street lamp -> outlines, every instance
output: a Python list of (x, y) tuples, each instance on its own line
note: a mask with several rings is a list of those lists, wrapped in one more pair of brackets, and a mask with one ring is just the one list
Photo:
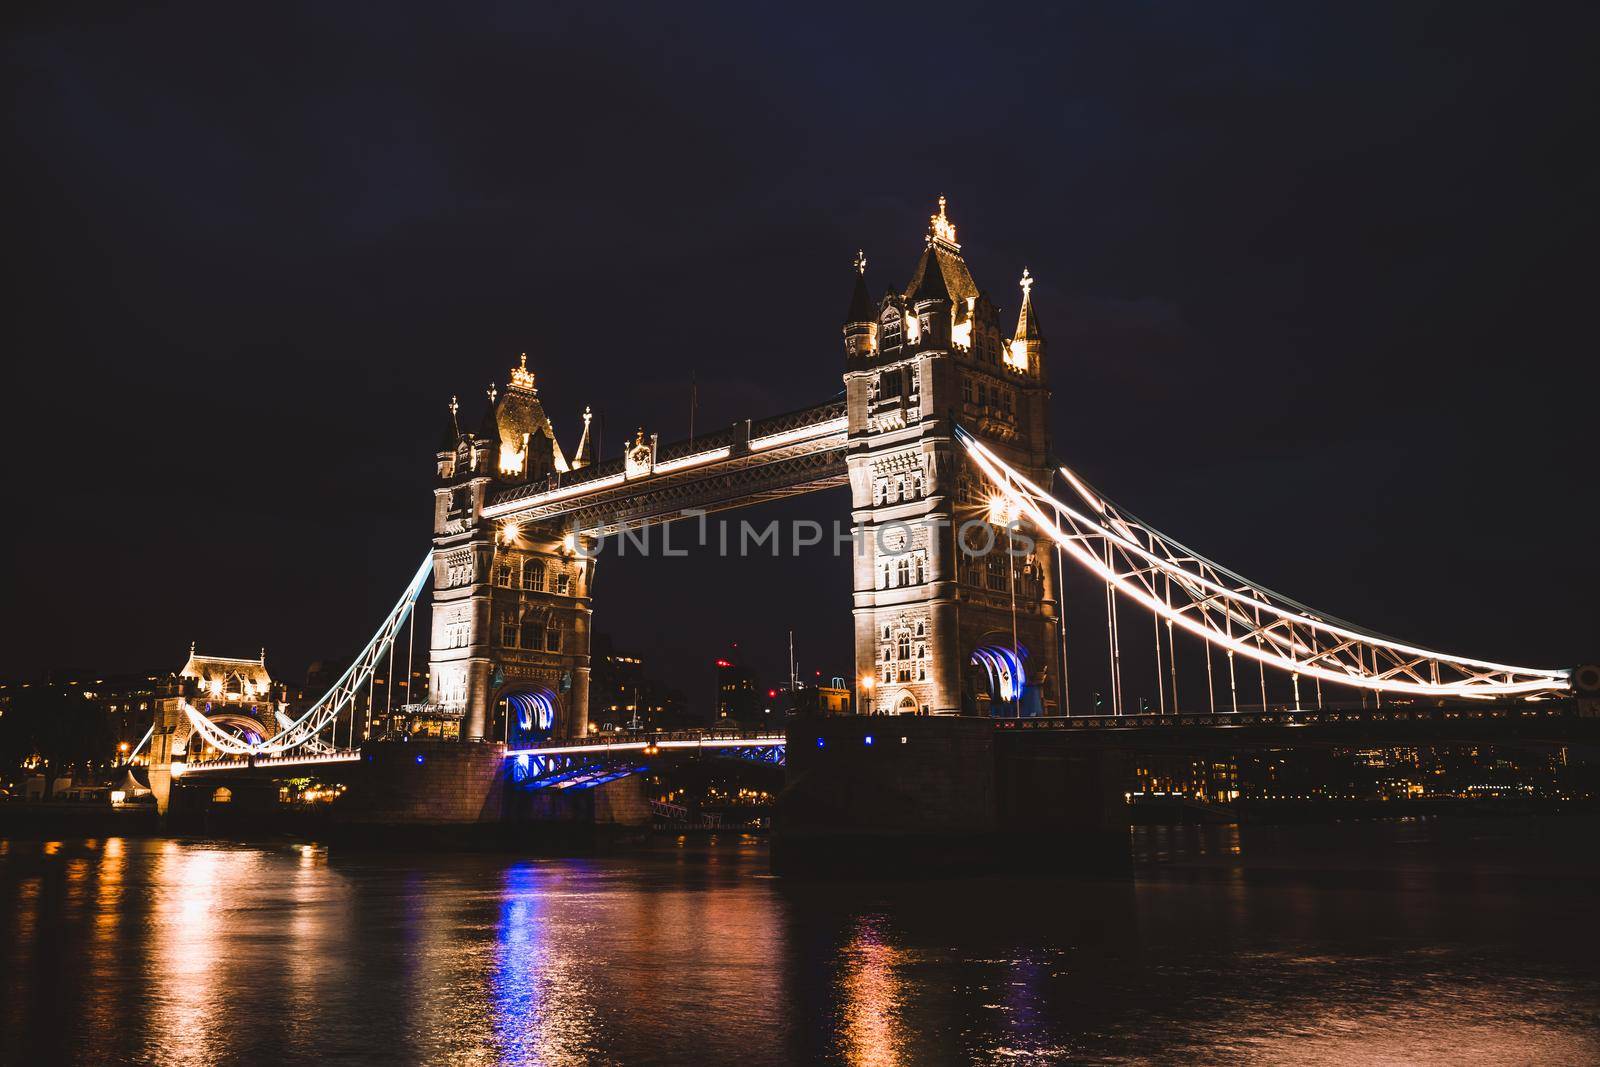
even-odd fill
[(875, 675), (863, 675), (860, 679), (860, 686), (861, 692), (858, 696), (858, 713), (866, 714), (866, 707), (876, 683)]

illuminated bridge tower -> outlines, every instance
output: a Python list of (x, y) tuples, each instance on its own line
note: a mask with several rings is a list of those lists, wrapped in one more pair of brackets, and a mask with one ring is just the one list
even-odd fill
[(990, 507), (991, 490), (963, 454), (954, 432), (958, 423), (1042, 486), (1051, 484), (1044, 346), (1031, 300), (1031, 277), (1023, 271), (1021, 313), (1010, 338), (1002, 332), (999, 309), (972, 279), (941, 196), (910, 284), (873, 302), (867, 290), (864, 256), (858, 256), (854, 293), (844, 329), (852, 518), (864, 544), (855, 554), (853, 596), (857, 685), (862, 710), (895, 713), (1009, 715), (1054, 714), (1058, 706), (1059, 633), (1055, 579), (1046, 542), (1008, 556), (1007, 516)]
[(486, 498), (498, 487), (551, 483), (561, 474), (583, 465), (589, 427), (570, 464), (556, 439), (524, 355), (502, 394), (491, 385), (483, 418), (474, 432), (462, 431), (455, 400), (437, 456), (434, 519), (434, 578), (430, 668), (430, 711), (448, 723), (458, 721), (462, 739), (526, 742), (549, 736), (580, 736), (587, 732), (592, 561), (581, 557), (573, 540), (558, 529), (489, 522), (481, 515)]

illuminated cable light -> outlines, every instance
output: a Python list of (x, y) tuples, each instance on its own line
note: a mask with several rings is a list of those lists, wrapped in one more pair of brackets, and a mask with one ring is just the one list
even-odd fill
[[(958, 427), (958, 436), (982, 469), (1054, 540), (1085, 567), (1155, 614), (1212, 644), (1286, 671), (1360, 688), (1417, 695), (1479, 697), (1551, 691), (1566, 688), (1567, 672), (1514, 667), (1440, 654), (1336, 625), (1303, 611), (1293, 611), (1253, 598), (1185, 569), (1145, 549), (1133, 538), (1126, 520), (1107, 521), (1104, 502), (1085, 490), (1081, 495), (1099, 505), (1101, 520), (1091, 519), (1048, 494), (1000, 460), (968, 432)], [(1481, 678), (1449, 683), (1421, 683), (1396, 681), (1384, 676), (1339, 672), (1252, 646), (1239, 637), (1220, 633), (1136, 586), (1082, 546), (1091, 537), (1101, 537), (1175, 579), (1183, 588), (1206, 587), (1225, 599), (1267, 612), (1283, 621), (1345, 638), (1350, 645), (1358, 643), (1454, 666), (1534, 676), (1526, 681), (1490, 682)], [(1331, 656), (1338, 650), (1311, 649), (1289, 637), (1290, 648), (1305, 649), (1310, 660)], [(1086, 530), (1070, 535), (1058, 526), (1062, 514), (1082, 525)], [(1036, 501), (1043, 499), (1059, 515), (1056, 521), (1048, 519)], [(1284, 640), (1281, 634), (1261, 634), (1269, 642)], [(1068, 475), (1076, 491), (1082, 483)]]
[(326, 729), (355, 698), (361, 687), (372, 674), (381, 658), (390, 648), (413, 609), (424, 585), (434, 572), (431, 551), (424, 559), (390, 614), (362, 651), (328, 691), (302, 715), (289, 721), (278, 733), (264, 740), (254, 751), (280, 751), (305, 745)]

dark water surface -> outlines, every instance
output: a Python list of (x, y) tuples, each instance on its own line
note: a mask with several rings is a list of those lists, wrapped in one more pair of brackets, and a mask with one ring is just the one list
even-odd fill
[(1008, 881), (796, 885), (767, 877), (765, 843), (752, 839), (667, 844), (649, 854), (584, 861), (476, 855), (374, 856), (313, 847), (249, 847), (167, 840), (0, 841), (0, 1058), (12, 1063), (580, 1063), (1311, 1062), (1600, 1063), (1600, 923), (1596, 922), (1597, 820), (1572, 817), (1135, 830), (1136, 875), (1120, 881)]

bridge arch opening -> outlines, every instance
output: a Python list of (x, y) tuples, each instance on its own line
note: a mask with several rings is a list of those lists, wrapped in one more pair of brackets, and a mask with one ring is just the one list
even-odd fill
[(1023, 644), (1012, 645), (1008, 637), (989, 633), (973, 651), (968, 659), (967, 713), (997, 717), (1035, 717), (1043, 714), (1041, 694), (1038, 685), (1029, 683), (1026, 665), (1029, 655), (1029, 649)]
[[(207, 720), (226, 734), (246, 744), (252, 745), (259, 744), (270, 732), (262, 721), (240, 711), (216, 710), (214, 705), (208, 702), (202, 708)], [(234, 757), (237, 753), (221, 751), (185, 720), (180, 720), (181, 729), (174, 739), (172, 748), (173, 754), (185, 756), (189, 761)]]
[(551, 689), (541, 687), (510, 691), (502, 697), (507, 743), (514, 748), (541, 743), (553, 737), (558, 719), (559, 697)]

